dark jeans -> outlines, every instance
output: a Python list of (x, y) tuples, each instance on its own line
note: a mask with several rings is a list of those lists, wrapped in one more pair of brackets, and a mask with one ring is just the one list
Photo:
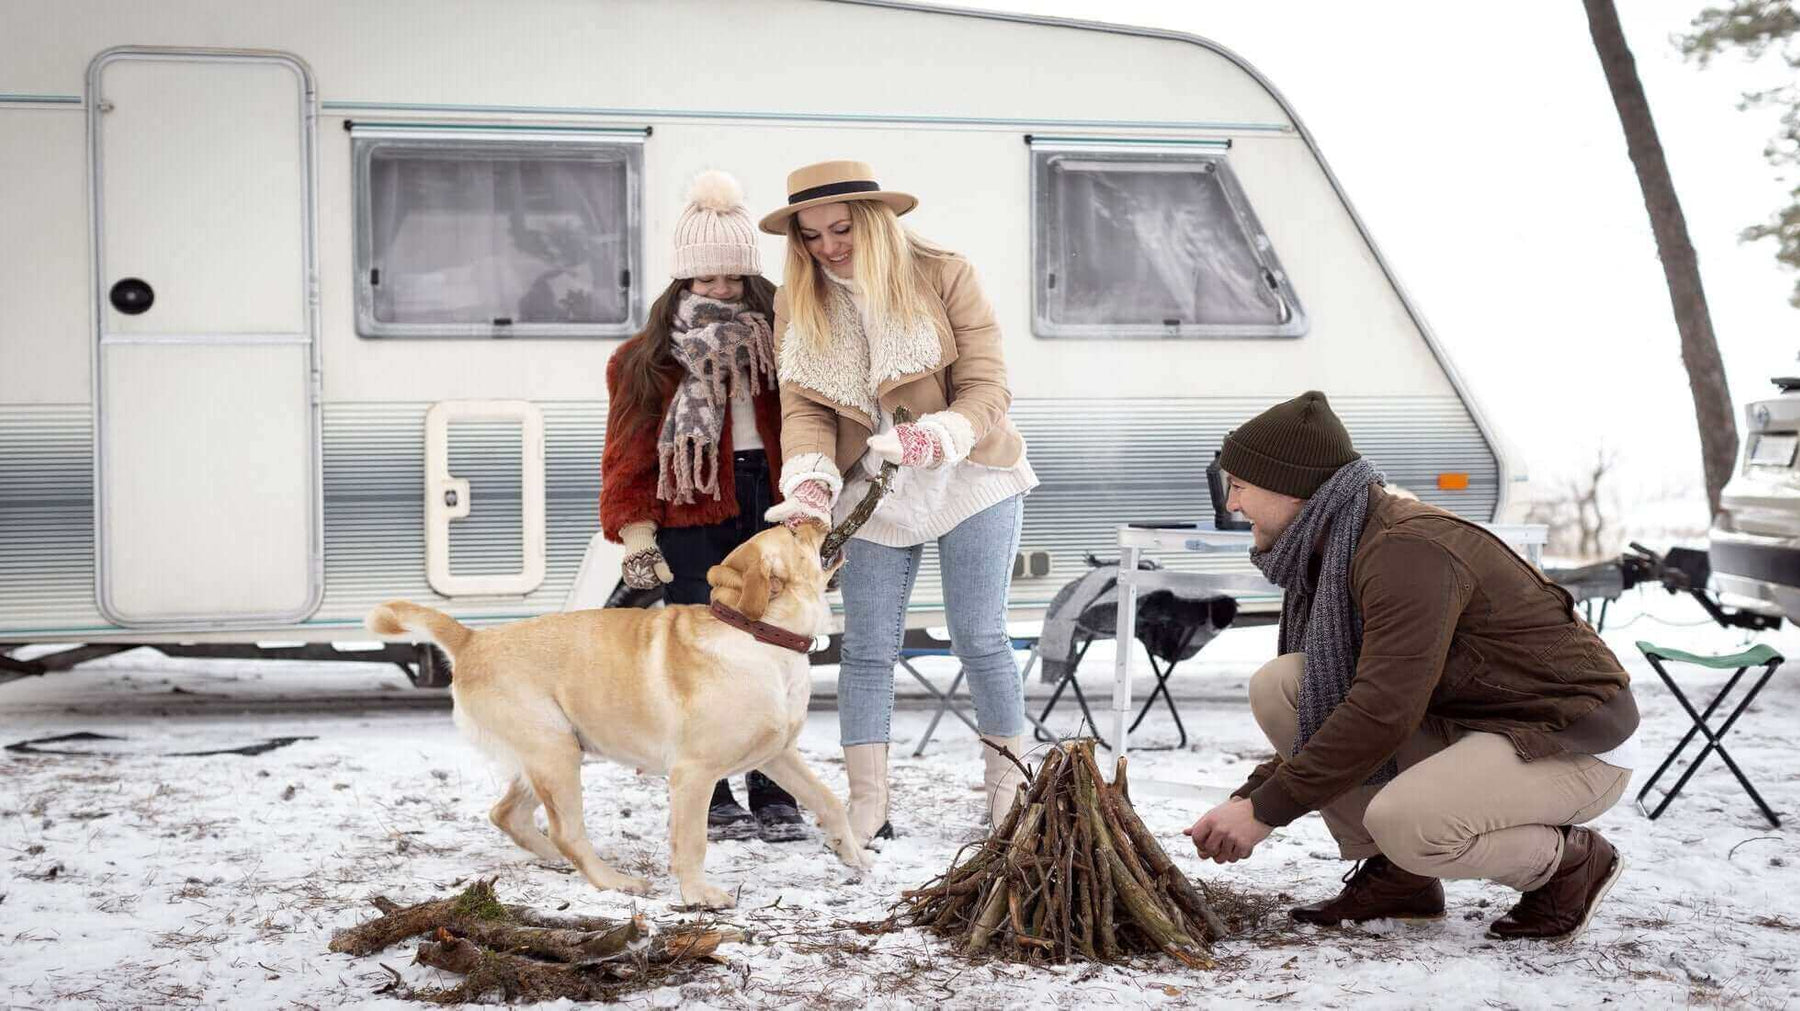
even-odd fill
[[(772, 525), (763, 520), (764, 513), (774, 504), (773, 480), (767, 454), (759, 449), (734, 453), (732, 462), (739, 513), (737, 517), (707, 526), (659, 529), (656, 535), (658, 547), (673, 572), (674, 580), (664, 588), (664, 600), (669, 605), (710, 603), (710, 587), (705, 577), (709, 569), (754, 535)], [(793, 798), (761, 773), (753, 771), (745, 776), (750, 807), (755, 810), (771, 802), (794, 804)], [(715, 786), (714, 803), (730, 797), (729, 786), (722, 780)]]
[(743, 543), (771, 525), (763, 520), (764, 513), (774, 504), (773, 482), (768, 459), (763, 450), (735, 452), (732, 460), (739, 514), (731, 519), (705, 526), (659, 529), (656, 536), (658, 546), (673, 573), (674, 581), (664, 588), (664, 601), (670, 604), (707, 604), (710, 600), (710, 587), (706, 580), (707, 571)]

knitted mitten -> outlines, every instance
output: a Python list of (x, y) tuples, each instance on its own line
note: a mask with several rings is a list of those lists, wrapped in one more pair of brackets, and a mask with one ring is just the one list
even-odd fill
[(824, 481), (814, 479), (801, 482), (787, 496), (784, 501), (765, 512), (765, 521), (781, 523), (791, 529), (806, 523), (815, 523), (827, 527), (831, 526), (832, 491)]
[(627, 525), (620, 530), (621, 540), (627, 551), (622, 563), (622, 578), (629, 588), (641, 590), (651, 589), (673, 582), (673, 573), (655, 542), (656, 524), (645, 521)]
[(924, 415), (915, 422), (898, 423), (891, 429), (870, 437), (867, 441), (868, 449), (882, 460), (904, 466), (937, 469), (957, 465), (968, 457), (976, 440), (970, 423), (964, 416), (954, 411), (946, 410)]

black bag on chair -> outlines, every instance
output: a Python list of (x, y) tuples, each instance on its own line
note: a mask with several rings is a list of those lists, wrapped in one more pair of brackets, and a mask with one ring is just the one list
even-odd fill
[[(1182, 662), (1193, 657), (1234, 620), (1238, 607), (1236, 600), (1226, 596), (1199, 598), (1178, 597), (1170, 590), (1158, 590), (1140, 596), (1136, 619), (1136, 635), (1151, 655), (1166, 663)], [(1093, 638), (1102, 639), (1116, 637), (1117, 601), (1109, 599), (1092, 605), (1083, 611), (1077, 626)]]
[[(1047, 608), (1045, 633), (1040, 642), (1041, 678), (1047, 683), (1058, 683), (1067, 673), (1088, 640), (1113, 638), (1117, 631), (1116, 577), (1117, 561), (1086, 557), (1092, 571), (1062, 587)], [(1236, 600), (1227, 596), (1183, 598), (1166, 589), (1140, 595), (1136, 619), (1136, 636), (1159, 661), (1173, 664), (1190, 658), (1234, 621), (1238, 608)], [(1081, 607), (1071, 629), (1065, 627), (1061, 634), (1052, 634), (1051, 623), (1066, 620), (1068, 610)], [(1140, 572), (1162, 569), (1156, 561), (1145, 559), (1139, 562)]]
[[(1088, 727), (1095, 728), (1093, 712), (1074, 674), (1089, 645), (1097, 639), (1117, 639), (1117, 563), (1101, 563), (1090, 556), (1091, 571), (1059, 592), (1046, 612), (1045, 626), (1039, 640), (1039, 658), (1045, 679), (1056, 685), (1038, 720), (1037, 740), (1050, 739), (1041, 722), (1048, 719), (1066, 688), (1070, 690)], [(1167, 588), (1142, 594), (1137, 601), (1134, 635), (1146, 647), (1156, 684), (1128, 729), (1134, 733), (1161, 695), (1179, 732), (1178, 748), (1187, 746), (1188, 737), (1166, 683), (1178, 664), (1193, 657), (1236, 618), (1239, 605), (1229, 596), (1182, 597)], [(1139, 564), (1141, 569), (1159, 568), (1147, 560)]]
[(1182, 598), (1167, 590), (1158, 590), (1145, 595), (1139, 600), (1136, 636), (1151, 654), (1165, 663), (1176, 663), (1190, 658), (1235, 619), (1238, 605), (1232, 597)]

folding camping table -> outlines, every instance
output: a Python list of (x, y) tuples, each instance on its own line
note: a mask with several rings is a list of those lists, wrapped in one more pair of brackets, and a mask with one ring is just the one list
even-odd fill
[(1179, 572), (1164, 569), (1144, 571), (1137, 567), (1144, 551), (1178, 551), (1244, 557), (1253, 543), (1250, 531), (1220, 531), (1207, 523), (1186, 527), (1150, 528), (1121, 525), (1118, 529), (1120, 559), (1117, 577), (1116, 658), (1112, 707), (1114, 720), (1113, 751), (1120, 755), (1128, 754), (1132, 699), (1132, 676), (1138, 593), (1164, 589), (1189, 597), (1223, 594), (1238, 597), (1278, 597), (1282, 591), (1254, 570)]

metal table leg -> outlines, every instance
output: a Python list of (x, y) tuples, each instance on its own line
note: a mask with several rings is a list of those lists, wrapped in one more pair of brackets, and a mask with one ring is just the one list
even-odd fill
[(1117, 582), (1118, 601), (1115, 640), (1117, 650), (1112, 710), (1114, 718), (1113, 750), (1120, 756), (1129, 751), (1127, 722), (1130, 716), (1133, 649), (1135, 641), (1137, 606), (1137, 579), (1140, 550), (1134, 547), (1122, 547)]

